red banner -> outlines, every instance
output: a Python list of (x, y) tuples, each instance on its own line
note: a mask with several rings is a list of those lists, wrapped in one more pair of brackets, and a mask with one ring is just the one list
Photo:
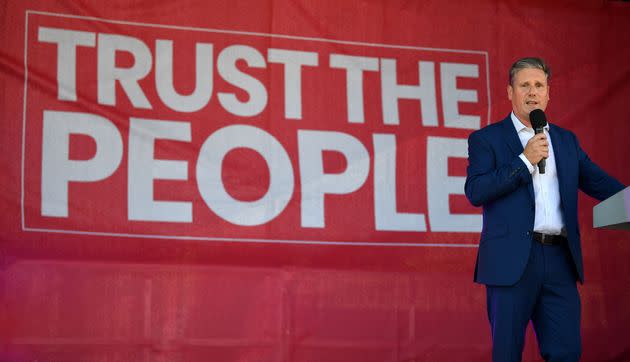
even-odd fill
[[(104, 4), (73, 2), (9, 2), (2, 16), (3, 147), (1, 252), (4, 320), (2, 359), (54, 361), (163, 361), (228, 360), (250, 361), (373, 360), (488, 360), (490, 344), (483, 287), (472, 284), (472, 272), (482, 217), (463, 195), (469, 133), (506, 116), (510, 109), (505, 90), (509, 65), (519, 57), (532, 55), (544, 57), (552, 66), (550, 121), (574, 131), (591, 158), (620, 180), (628, 184), (625, 96), (628, 92), (630, 50), (623, 46), (629, 40), (630, 6), (616, 2), (579, 3), (569, 10), (545, 4), (534, 8), (480, 0), (472, 10), (434, 2), (412, 5), (394, 2), (328, 2), (308, 4), (289, 1), (241, 3), (156, 3), (141, 7), (117, 1)], [(584, 197), (580, 211), (587, 280), (582, 291), (584, 360), (622, 360), (630, 355), (628, 322), (630, 234), (591, 229), (593, 200)], [(533, 336), (529, 335), (524, 358), (538, 359)]]
[[(34, 231), (65, 231), (89, 234), (277, 242), (413, 244), (435, 242), (427, 232), (480, 232), (481, 216), (451, 211), (466, 209), (462, 176), (450, 176), (448, 171), (462, 173), (464, 161), (449, 169), (449, 159), (467, 157), (466, 133), (488, 123), (489, 104), (487, 52), (388, 45), (292, 36), (125, 22), (28, 11), (25, 60), (27, 67), (25, 95), (23, 165), (42, 165), (37, 168), (24, 167), (24, 229)], [(38, 88), (38, 74), (53, 76), (43, 89)], [(116, 24), (116, 33), (93, 31), (109, 24)], [(463, 243), (461, 235), (450, 240)]]

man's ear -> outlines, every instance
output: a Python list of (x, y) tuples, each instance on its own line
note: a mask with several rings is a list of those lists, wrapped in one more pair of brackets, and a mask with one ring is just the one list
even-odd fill
[(513, 93), (513, 89), (511, 84), (508, 84), (507, 87), (508, 99), (511, 100), (512, 100)]

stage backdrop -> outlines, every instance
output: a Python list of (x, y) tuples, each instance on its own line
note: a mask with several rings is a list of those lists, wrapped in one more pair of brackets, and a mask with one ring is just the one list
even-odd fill
[[(106, 1), (3, 1), (0, 5), (1, 127), (0, 142), (0, 361), (378, 361), (485, 361), (491, 357), (484, 288), (471, 282), (482, 219), (479, 209), (470, 206), (463, 194), (469, 133), (505, 117), (511, 109), (506, 93), (507, 71), (513, 61), (522, 56), (543, 56), (553, 68), (549, 121), (575, 131), (588, 155), (622, 182), (630, 183), (629, 153), (630, 37), (630, 4), (613, 1), (534, 2), (472, 1), (463, 6), (440, 1)], [(580, 212), (587, 284), (582, 285), (584, 361), (630, 361), (630, 234), (592, 229), (592, 207), (597, 203), (582, 194)], [(524, 353), (527, 361), (540, 359), (531, 330)]]

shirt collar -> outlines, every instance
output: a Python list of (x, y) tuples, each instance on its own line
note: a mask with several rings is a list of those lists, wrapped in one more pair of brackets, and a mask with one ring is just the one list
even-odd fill
[[(515, 116), (514, 112), (511, 112), (511, 119), (515, 128), (517, 132), (518, 133), (525, 129), (530, 130), (534, 131), (530, 128), (528, 128)], [(547, 131), (549, 131), (549, 122), (547, 122), (547, 123), (543, 128)]]

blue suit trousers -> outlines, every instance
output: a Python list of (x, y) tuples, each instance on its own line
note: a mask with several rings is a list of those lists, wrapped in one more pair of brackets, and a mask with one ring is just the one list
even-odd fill
[(491, 327), (493, 343), (493, 362), (521, 361), (527, 324), (531, 321), (536, 335), (541, 355), (546, 361), (556, 362), (563, 361), (578, 361), (581, 354), (580, 322), (581, 314), (581, 305), (576, 283), (577, 275), (566, 245), (544, 245), (536, 241), (532, 241), (528, 263), (522, 277), (514, 286), (486, 286), (488, 315)]

